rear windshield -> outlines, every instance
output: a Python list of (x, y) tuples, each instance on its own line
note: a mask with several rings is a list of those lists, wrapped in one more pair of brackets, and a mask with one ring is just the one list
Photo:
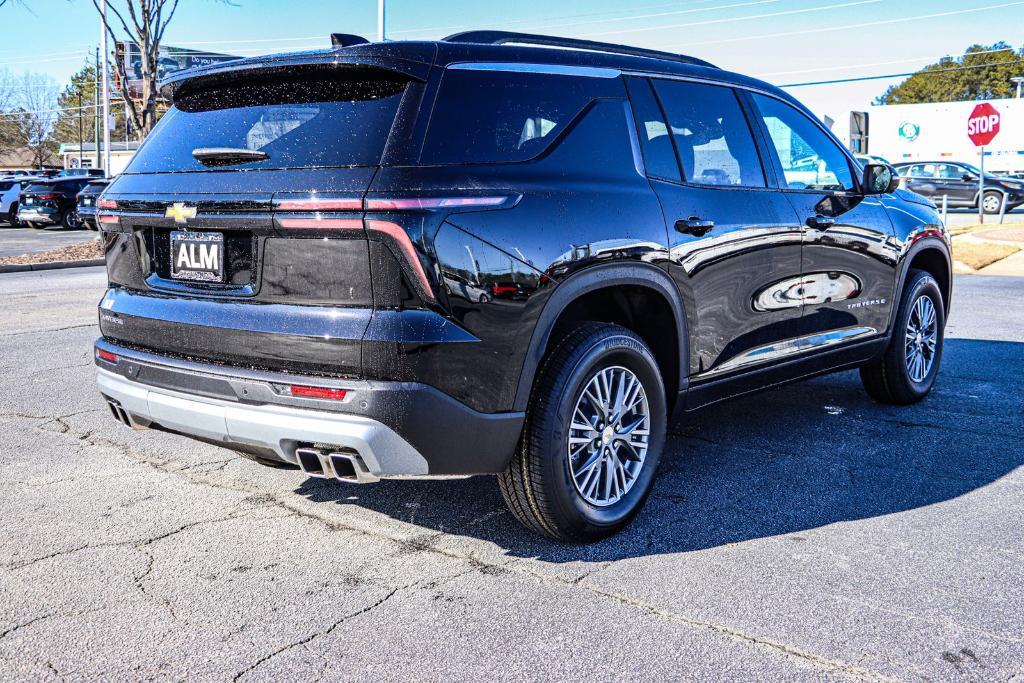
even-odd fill
[(407, 81), (360, 71), (315, 79), (263, 81), (256, 83), (237, 83), (184, 94), (164, 116), (127, 168), (127, 173), (141, 173), (209, 170), (191, 154), (196, 148), (237, 148), (262, 151), (267, 158), (254, 161), (218, 164), (217, 168), (297, 168), (375, 165), (379, 163)]
[(64, 182), (32, 183), (24, 191), (27, 193), (42, 193), (65, 192), (77, 192), (84, 183), (80, 181), (66, 181)]
[(81, 193), (98, 194), (102, 192), (105, 188), (107, 184), (105, 183), (90, 183), (84, 187)]
[(588, 79), (569, 76), (533, 73), (501, 73), (499, 78), (489, 71), (449, 69), (444, 73), (431, 118), (420, 161), (425, 164), (487, 163), (529, 160), (544, 151), (586, 105), (592, 98)]

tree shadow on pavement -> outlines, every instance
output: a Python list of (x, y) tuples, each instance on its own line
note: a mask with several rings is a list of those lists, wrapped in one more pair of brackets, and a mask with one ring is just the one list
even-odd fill
[(615, 560), (635, 556), (692, 551), (761, 538), (793, 534), (834, 523), (897, 513), (953, 499), (993, 482), (1024, 464), (1024, 451), (1019, 444), (1024, 418), (1017, 382), (1024, 371), (1024, 343), (948, 339), (940, 378), (930, 398), (912, 407), (890, 407), (873, 403), (862, 389), (856, 372), (845, 372), (764, 392), (701, 410), (673, 427), (651, 497), (632, 525), (613, 538), (590, 545), (559, 544), (537, 536), (519, 526), (505, 508), (493, 477), (440, 481), (389, 481), (358, 487), (316, 479), (306, 480), (296, 491), (313, 501), (363, 507), (431, 530), (489, 541), (514, 557), (535, 557), (554, 562)]

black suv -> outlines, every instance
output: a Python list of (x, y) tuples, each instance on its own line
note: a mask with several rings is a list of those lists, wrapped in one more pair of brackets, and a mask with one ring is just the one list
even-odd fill
[(174, 104), (98, 204), (110, 285), (99, 306), (98, 383), (116, 418), (133, 427), (166, 430), (232, 448), (266, 464), (291, 464), (314, 476), (369, 483), (380, 478), (496, 475), (508, 506), (525, 526), (558, 539), (589, 540), (612, 534), (636, 514), (652, 487), (670, 416), (761, 388), (834, 370), (859, 367), (870, 396), (887, 403), (911, 404), (929, 393), (938, 372), (951, 283), (949, 238), (931, 202), (898, 188), (889, 165), (860, 166), (807, 110), (780, 89), (692, 58), (607, 44), (489, 31), (456, 35), (441, 41), (369, 44), (355, 36), (334, 35), (334, 49), (237, 61), (173, 75), (162, 90)]
[(80, 177), (39, 180), (32, 182), (20, 193), (17, 219), (33, 228), (42, 228), (48, 225), (59, 225), (66, 229), (78, 229), (83, 226), (77, 212), (76, 195), (90, 181), (85, 175)]
[(79, 218), (84, 226), (92, 230), (97, 230), (98, 228), (96, 221), (96, 206), (100, 195), (106, 188), (109, 183), (109, 179), (99, 178), (92, 178), (78, 193), (76, 198), (77, 204), (76, 210)]
[[(947, 197), (947, 205), (951, 207), (977, 207), (980, 193), (979, 182), (981, 171), (976, 167), (968, 163), (944, 161), (917, 161), (894, 164), (904, 187), (941, 204), (943, 195)], [(1024, 204), (1024, 181), (996, 175), (985, 173), (983, 207), (985, 214), (999, 214), (1005, 198), (1007, 212)]]

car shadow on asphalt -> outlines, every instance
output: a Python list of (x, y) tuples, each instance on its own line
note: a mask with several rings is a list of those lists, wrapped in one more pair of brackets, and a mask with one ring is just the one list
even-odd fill
[(630, 526), (615, 537), (589, 545), (561, 544), (539, 537), (519, 526), (506, 510), (493, 477), (438, 481), (391, 480), (364, 487), (317, 479), (306, 479), (296, 492), (316, 502), (362, 507), (423, 528), (425, 536), (441, 533), (472, 537), (494, 544), (513, 557), (537, 557), (550, 562), (605, 561), (656, 554), (694, 551), (753, 540), (783, 536), (798, 543), (802, 532), (835, 523), (893, 514), (950, 500), (987, 485), (1024, 464), (1024, 452), (1019, 443), (1022, 414), (1016, 379), (1024, 372), (1024, 343), (947, 339), (942, 373), (930, 398), (912, 407), (893, 407), (876, 404), (863, 392), (856, 372), (844, 372), (726, 402), (692, 414), (672, 428), (653, 491), (644, 509)]

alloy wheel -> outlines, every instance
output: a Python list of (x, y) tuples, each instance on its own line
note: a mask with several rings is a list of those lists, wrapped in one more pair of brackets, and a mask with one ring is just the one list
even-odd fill
[(915, 301), (908, 319), (905, 335), (905, 350), (906, 366), (911, 380), (917, 383), (923, 382), (930, 372), (934, 363), (938, 340), (938, 331), (936, 311), (932, 299), (926, 295), (922, 295)]
[(644, 387), (635, 374), (625, 367), (614, 366), (601, 369), (588, 381), (574, 408), (568, 435), (568, 462), (569, 472), (577, 491), (582, 498), (594, 506), (604, 507), (614, 504), (627, 494), (636, 482), (645, 462), (650, 435), (650, 409)]

